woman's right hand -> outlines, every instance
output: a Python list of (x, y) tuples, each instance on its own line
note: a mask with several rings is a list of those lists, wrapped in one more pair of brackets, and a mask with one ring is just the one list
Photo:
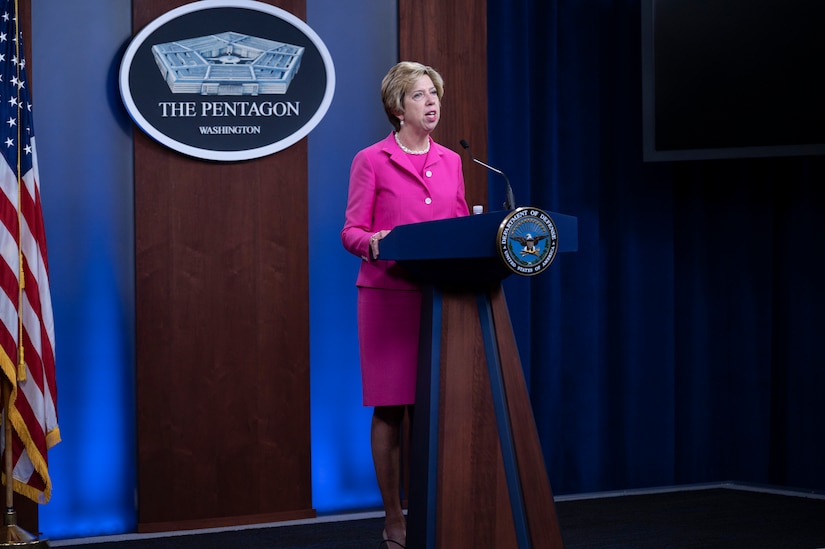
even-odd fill
[(379, 241), (384, 238), (390, 233), (390, 230), (382, 230), (375, 233), (370, 237), (369, 241), (371, 257), (376, 260), (379, 256)]

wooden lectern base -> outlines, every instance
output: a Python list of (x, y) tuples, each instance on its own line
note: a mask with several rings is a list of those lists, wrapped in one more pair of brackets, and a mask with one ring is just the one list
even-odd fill
[(498, 284), (493, 289), (456, 291), (428, 288), (423, 299), (420, 363), (413, 431), (407, 545), (411, 549), (442, 549), (464, 547), (505, 549), (510, 548), (562, 548), (563, 544), (551, 491), (503, 291)]

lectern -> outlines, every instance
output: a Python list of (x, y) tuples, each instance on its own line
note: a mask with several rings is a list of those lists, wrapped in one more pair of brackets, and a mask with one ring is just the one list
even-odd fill
[(549, 268), (557, 253), (577, 250), (577, 218), (529, 207), (459, 218), (398, 226), (381, 242), (381, 258), (397, 260), (424, 288), (416, 402), (413, 421), (408, 506), (407, 547), (411, 549), (491, 548), (561, 548), (563, 543), (556, 516), (555, 507), (501, 282), (508, 275), (536, 276)]

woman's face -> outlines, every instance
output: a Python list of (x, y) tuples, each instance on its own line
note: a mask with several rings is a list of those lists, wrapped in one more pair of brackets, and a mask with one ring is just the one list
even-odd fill
[(429, 76), (424, 75), (406, 92), (404, 100), (404, 112), (400, 117), (404, 122), (405, 126), (428, 133), (434, 130), (440, 119), (440, 102), (437, 91)]

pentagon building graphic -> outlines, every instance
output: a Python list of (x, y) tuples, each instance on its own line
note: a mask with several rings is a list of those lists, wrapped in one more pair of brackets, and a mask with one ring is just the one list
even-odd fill
[(233, 32), (218, 34), (154, 45), (151, 49), (163, 77), (173, 93), (195, 93), (203, 95), (240, 95), (281, 94), (285, 93), (299, 69), (305, 48)]

